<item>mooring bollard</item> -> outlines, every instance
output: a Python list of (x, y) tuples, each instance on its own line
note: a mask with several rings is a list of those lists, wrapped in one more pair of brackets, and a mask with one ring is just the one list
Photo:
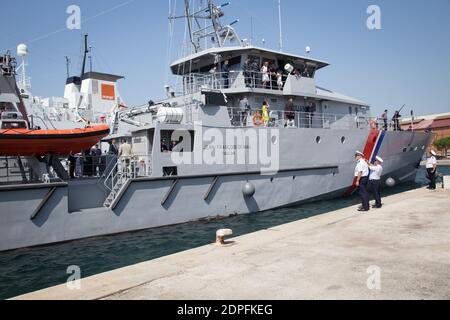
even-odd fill
[(223, 245), (225, 244), (225, 239), (223, 239), (227, 236), (231, 236), (233, 233), (234, 232), (230, 229), (221, 229), (216, 232), (216, 244)]

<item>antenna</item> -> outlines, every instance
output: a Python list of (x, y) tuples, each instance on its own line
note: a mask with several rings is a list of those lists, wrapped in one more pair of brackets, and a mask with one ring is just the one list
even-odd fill
[(86, 34), (84, 35), (85, 41), (83, 62), (82, 64), (81, 77), (79, 78), (83, 79), (83, 76), (85, 72), (86, 62), (87, 54), (89, 53), (88, 42), (88, 34)]
[(253, 44), (254, 34), (253, 18), (253, 17), (250, 18), (251, 28), (251, 32), (250, 41), (251, 45)]
[(279, 20), (279, 51), (281, 52), (283, 48), (282, 28), (282, 23), (281, 6), (281, 0), (278, 0), (278, 4)]
[(89, 57), (90, 72), (92, 72), (92, 46), (89, 46), (89, 54), (88, 59)]
[(70, 58), (67, 56), (65, 56), (66, 62), (66, 66), (67, 78), (71, 77), (70, 76), (70, 72), (69, 68), (70, 62)]

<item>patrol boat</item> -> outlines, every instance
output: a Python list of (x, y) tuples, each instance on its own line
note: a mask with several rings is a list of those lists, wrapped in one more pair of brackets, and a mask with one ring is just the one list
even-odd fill
[(186, 1), (182, 18), (186, 19), (192, 52), (171, 64), (170, 69), (178, 80), (172, 86), (166, 85), (167, 99), (127, 110), (118, 110), (115, 116), (116, 122), (108, 139), (125, 140), (132, 145), (133, 156), (116, 159), (114, 155), (108, 156), (107, 166), (99, 178), (66, 179), (60, 169), (46, 171), (55, 161), (42, 168), (37, 160), (27, 157), (34, 179), (27, 178), (27, 167), (14, 166), (19, 178), (15, 182), (7, 168), (3, 168), (10, 182), (0, 186), (0, 251), (183, 223), (212, 217), (255, 213), (324, 198), (339, 197), (353, 193), (354, 152), (361, 149), (369, 160), (379, 155), (385, 160), (382, 181), (399, 184), (414, 179), (423, 155), (431, 142), (432, 134), (407, 131), (382, 130), (376, 118), (371, 118), (369, 104), (359, 100), (316, 85), (316, 74), (330, 64), (318, 59), (261, 48), (242, 40), (231, 24), (223, 24), (223, 8), (208, 0), (206, 7), (194, 12)]

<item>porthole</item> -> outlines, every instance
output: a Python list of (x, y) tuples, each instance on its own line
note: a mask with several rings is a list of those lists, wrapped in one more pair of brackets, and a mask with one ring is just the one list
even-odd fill
[(316, 141), (317, 144), (320, 144), (321, 142), (322, 141), (320, 136), (317, 136)]
[(346, 138), (344, 137), (341, 138), (341, 143), (344, 144), (346, 143)]

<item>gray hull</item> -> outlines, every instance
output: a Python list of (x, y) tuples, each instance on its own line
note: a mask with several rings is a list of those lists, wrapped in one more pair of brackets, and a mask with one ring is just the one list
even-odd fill
[[(102, 182), (94, 179), (55, 184), (21, 185), (0, 187), (0, 251), (131, 231), (182, 223), (211, 217), (253, 213), (296, 204), (325, 195), (341, 196), (352, 185), (354, 166), (353, 151), (363, 149), (367, 139), (367, 131), (355, 130), (292, 129), (283, 131), (280, 141), (280, 171), (272, 176), (262, 175), (256, 171), (234, 171), (227, 168), (206, 174), (197, 173), (178, 177), (132, 179), (113, 209), (102, 207), (107, 195)], [(409, 132), (387, 132), (377, 154), (385, 159), (384, 179), (391, 177), (398, 183), (414, 180), (420, 162), (433, 135)], [(250, 198), (243, 196), (242, 187), (247, 180), (256, 187), (256, 194)], [(320, 145), (315, 141), (318, 135), (322, 139)], [(343, 145), (340, 140), (345, 134), (346, 141)]]

